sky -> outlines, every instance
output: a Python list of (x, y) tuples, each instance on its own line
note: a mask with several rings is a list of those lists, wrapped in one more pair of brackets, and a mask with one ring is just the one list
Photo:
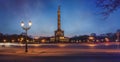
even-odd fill
[(29, 35), (36, 36), (54, 36), (54, 32), (57, 28), (57, 13), (59, 3), (61, 6), (61, 27), (63, 31), (64, 29), (65, 36), (86, 35), (84, 34), (87, 34), (88, 35), (92, 33), (100, 34), (107, 33), (116, 32), (117, 29), (120, 29), (120, 11), (119, 9), (110, 15), (108, 19), (104, 20), (103, 17), (99, 13), (101, 10), (95, 6), (97, 5), (95, 4), (96, 0), (60, 0), (62, 1), (56, 0), (0, 0), (0, 32), (6, 34), (20, 34), (25, 31), (21, 28), (20, 23), (22, 21), (24, 21), (26, 26), (31, 19), (33, 25), (32, 25), (30, 30), (28, 32)]

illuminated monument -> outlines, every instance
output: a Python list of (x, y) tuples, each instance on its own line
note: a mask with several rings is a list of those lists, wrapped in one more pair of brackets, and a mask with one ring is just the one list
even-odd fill
[(55, 36), (50, 39), (52, 42), (68, 42), (70, 40), (66, 37), (64, 37), (64, 32), (61, 28), (61, 21), (60, 17), (61, 19), (60, 10), (60, 6), (59, 4), (57, 13), (58, 17), (57, 26), (57, 30), (55, 30)]

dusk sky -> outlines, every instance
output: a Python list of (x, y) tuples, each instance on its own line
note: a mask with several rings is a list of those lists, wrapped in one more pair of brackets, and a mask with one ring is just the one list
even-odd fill
[(105, 33), (116, 32), (117, 29), (120, 29), (120, 11), (119, 9), (110, 15), (108, 19), (105, 20), (104, 21), (102, 16), (98, 14), (100, 11), (100, 9), (98, 8), (96, 8), (95, 0), (61, 0), (61, 2), (58, 1), (60, 0), (0, 0), (0, 32), (6, 34), (19, 34), (23, 32), (24, 32), (21, 27), (20, 24), (21, 21), (23, 21), (27, 24), (28, 21), (31, 20), (33, 24), (30, 30), (29, 31), (29, 35), (38, 36), (54, 36), (54, 32), (57, 28), (57, 14), (58, 4), (61, 4), (61, 16), (62, 30), (64, 30), (65, 34), (65, 36), (69, 36), (80, 35), (88, 34), (88, 35), (92, 33), (101, 34)]

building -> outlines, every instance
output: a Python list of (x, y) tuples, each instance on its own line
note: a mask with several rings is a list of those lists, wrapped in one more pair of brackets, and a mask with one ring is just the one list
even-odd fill
[(116, 32), (116, 41), (120, 41), (120, 30), (119, 28)]
[(64, 32), (61, 28), (61, 21), (60, 17), (61, 19), (60, 8), (60, 4), (58, 7), (57, 16), (58, 14), (57, 26), (57, 30), (55, 30), (55, 35), (52, 37), (50, 39), (51, 42), (68, 42), (69, 40), (69, 38), (65, 37), (64, 36)]

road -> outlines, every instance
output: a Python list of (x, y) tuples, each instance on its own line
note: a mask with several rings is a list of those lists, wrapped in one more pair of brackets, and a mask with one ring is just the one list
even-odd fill
[(0, 49), (0, 62), (120, 62), (120, 55), (119, 44), (114, 43), (111, 43), (107, 44), (34, 44), (30, 45), (29, 43), (29, 52), (27, 53), (24, 52), (24, 45), (22, 44), (17, 45), (19, 44), (10, 45), (12, 44), (5, 44), (3, 47), (3, 44), (1, 44)]

